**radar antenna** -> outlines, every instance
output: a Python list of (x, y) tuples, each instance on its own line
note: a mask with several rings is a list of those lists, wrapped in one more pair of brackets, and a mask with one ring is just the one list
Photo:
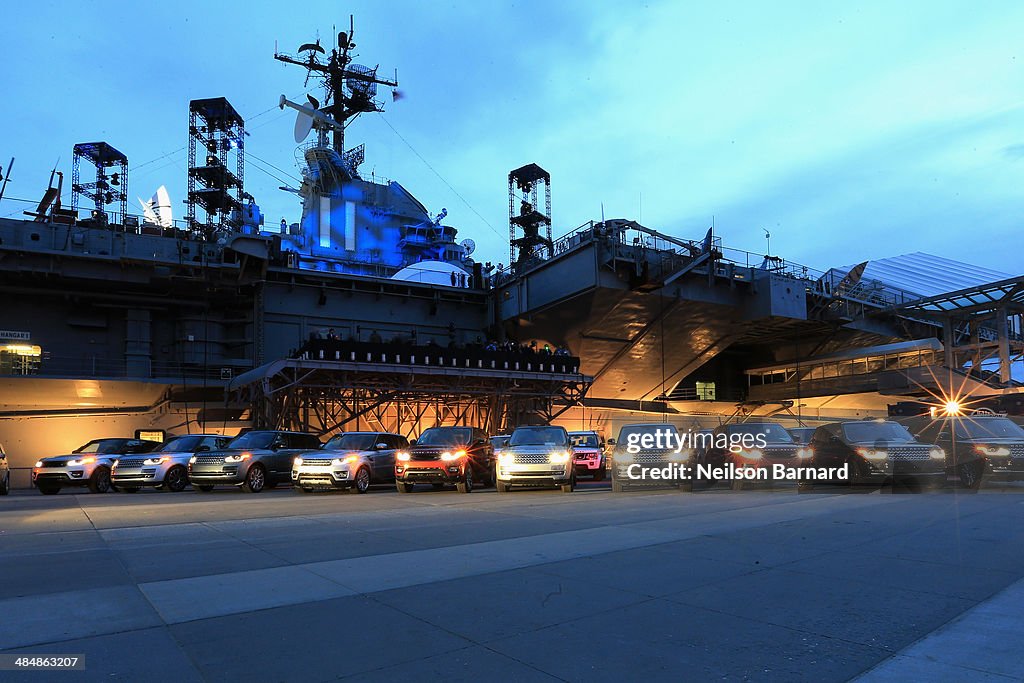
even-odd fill
[[(323, 106), (312, 106), (315, 111), (323, 112), (339, 125), (327, 126), (333, 136), (332, 148), (339, 154), (344, 155), (344, 130), (349, 120), (363, 112), (383, 112), (383, 103), (376, 99), (377, 86), (396, 88), (398, 84), (397, 79), (383, 78), (377, 75), (378, 66), (370, 67), (352, 63), (354, 58), (354, 20), (351, 15), (349, 32), (339, 32), (336, 47), (332, 48), (329, 57), (319, 42), (302, 44), (296, 56), (275, 52), (275, 60), (306, 68), (306, 84), (311, 77), (319, 79), (326, 95)], [(295, 126), (297, 139), (305, 126), (304, 122)], [(323, 122), (314, 116), (315, 121), (311, 125), (320, 126)]]

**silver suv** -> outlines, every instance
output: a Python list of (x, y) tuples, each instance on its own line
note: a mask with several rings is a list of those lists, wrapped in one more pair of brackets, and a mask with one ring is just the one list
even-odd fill
[(244, 492), (257, 493), (280, 484), (289, 483), (292, 464), (295, 457), (306, 451), (319, 450), (321, 443), (315, 435), (301, 432), (255, 430), (246, 432), (233, 439), (224, 449), (194, 455), (188, 460), (189, 480), (195, 490), (207, 493), (219, 484), (240, 487)]
[(559, 426), (530, 426), (515, 429), (507, 445), (502, 449), (498, 459), (496, 486), (498, 492), (506, 492), (513, 486), (544, 487), (560, 487), (563, 492), (573, 492), (576, 481), (573, 459), (574, 451), (568, 434), (564, 428)]
[(110, 474), (113, 461), (121, 455), (147, 453), (160, 446), (158, 442), (124, 438), (105, 438), (91, 441), (75, 450), (71, 454), (44, 458), (36, 462), (32, 472), (32, 483), (42, 494), (51, 495), (56, 494), (64, 487), (79, 487), (86, 486), (92, 493), (107, 493), (112, 487)]
[(143, 455), (131, 456), (123, 456), (113, 461), (111, 472), (112, 481), (119, 491), (130, 493), (137, 492), (140, 487), (155, 487), (163, 491), (178, 492), (183, 491), (188, 485), (188, 461), (195, 454), (222, 449), (231, 441), (230, 437), (212, 434), (195, 434), (173, 437), (160, 446), (157, 450)]
[(350, 432), (336, 435), (327, 442), (321, 450), (302, 453), (294, 457), (291, 473), (292, 484), (304, 492), (310, 492), (317, 489), (346, 489), (366, 493), (371, 484), (395, 484), (395, 452), (409, 448), (409, 442), (401, 435), (383, 432)]

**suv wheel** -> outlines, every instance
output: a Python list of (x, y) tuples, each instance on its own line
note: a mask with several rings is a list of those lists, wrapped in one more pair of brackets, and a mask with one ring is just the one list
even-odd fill
[(397, 490), (401, 494), (407, 494), (413, 492), (413, 484), (402, 482), (400, 481), (396, 483)]
[(254, 464), (249, 468), (242, 486), (242, 490), (248, 493), (259, 493), (265, 488), (266, 482), (266, 474), (264, 468), (258, 464)]
[(456, 486), (459, 493), (470, 493), (473, 489), (473, 474), (472, 469), (468, 464), (465, 468), (464, 477), (462, 481), (458, 482)]
[(506, 493), (510, 491), (510, 485), (499, 480), (495, 482), (495, 486), (498, 493)]
[(594, 473), (593, 478), (594, 481), (603, 481), (606, 476), (606, 467), (603, 465)]
[(370, 486), (371, 478), (369, 470), (365, 467), (361, 467), (357, 472), (355, 478), (355, 491), (360, 494), (365, 494), (368, 490)]
[(561, 485), (561, 491), (564, 493), (571, 493), (574, 491), (576, 484), (576, 478), (574, 473), (571, 478), (569, 483)]
[(178, 465), (170, 468), (165, 475), (162, 487), (163, 490), (174, 492), (180, 492), (184, 490), (188, 484), (188, 478), (186, 469), (182, 466)]
[(619, 493), (624, 492), (625, 488), (621, 482), (614, 477), (613, 476), (611, 486), (612, 492)]
[(956, 473), (959, 478), (959, 488), (971, 492), (977, 492), (981, 485), (983, 464), (979, 461), (975, 461), (959, 464), (956, 468)]
[(98, 467), (93, 473), (88, 482), (88, 489), (93, 493), (106, 493), (111, 490), (110, 470), (105, 467)]

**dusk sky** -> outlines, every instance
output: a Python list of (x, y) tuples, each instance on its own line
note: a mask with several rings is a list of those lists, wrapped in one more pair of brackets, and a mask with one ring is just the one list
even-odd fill
[[(0, 161), (17, 157), (6, 197), (38, 200), (56, 160), (66, 175), (64, 202), (70, 203), (71, 155), (75, 142), (105, 140), (129, 155), (132, 199), (151, 196), (160, 183), (168, 186), (176, 217), (184, 217), (188, 101), (224, 95), (248, 121), (246, 188), (263, 208), (269, 226), (300, 219), (296, 196), (277, 190), (284, 180), (297, 185), (292, 132), (294, 113), (275, 108), (279, 94), (302, 98), (304, 73), (273, 61), (275, 42), (286, 53), (318, 36), (326, 43), (355, 16), (358, 60), (398, 75), (404, 98), (393, 104), (387, 91), (385, 114), (361, 116), (349, 129), (348, 144), (366, 143), (365, 173), (398, 180), (435, 213), (447, 207), (449, 223), (478, 242), (477, 259), (508, 263), (507, 173), (532, 161), (551, 172), (555, 236), (602, 215), (638, 219), (646, 226), (684, 238), (700, 239), (713, 220), (725, 245), (764, 254), (768, 228), (774, 254), (820, 269), (922, 250), (1020, 275), (1024, 197), (1024, 4), (1017, 2), (721, 3), (500, 2), (252, 2), (227, 10), (215, 3), (43, 2), (7, 4), (2, 24), (4, 104), (0, 111)], [(20, 215), (30, 204), (3, 199), (0, 216)]]

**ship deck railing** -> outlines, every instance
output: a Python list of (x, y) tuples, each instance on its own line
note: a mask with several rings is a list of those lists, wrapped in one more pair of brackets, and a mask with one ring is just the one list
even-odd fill
[(296, 357), (302, 360), (331, 361), (369, 365), (387, 364), (426, 368), (447, 368), (572, 375), (579, 374), (580, 360), (575, 356), (553, 353), (521, 351), (489, 350), (485, 347), (464, 347), (448, 348), (437, 345), (423, 345), (324, 340), (311, 340), (301, 348)]

